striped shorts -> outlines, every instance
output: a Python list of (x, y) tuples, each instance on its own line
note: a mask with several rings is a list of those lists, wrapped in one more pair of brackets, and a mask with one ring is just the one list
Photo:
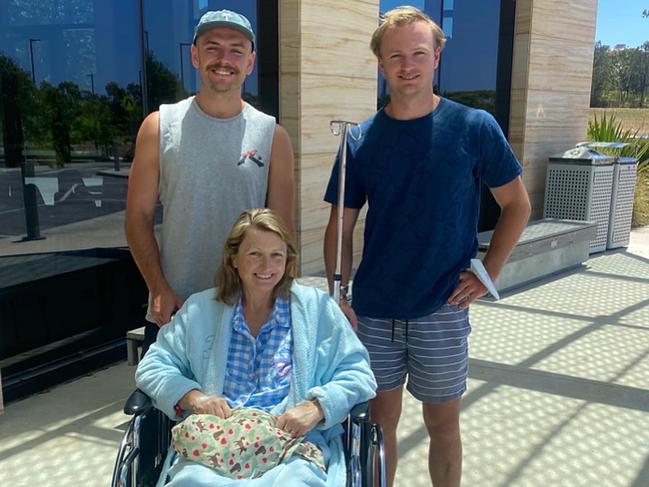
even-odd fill
[(418, 400), (428, 403), (443, 403), (459, 398), (466, 390), (468, 367), (468, 345), (467, 340), (471, 330), (468, 318), (468, 309), (461, 310), (455, 305), (445, 304), (437, 311), (427, 316), (410, 320), (375, 319), (359, 315), (358, 336), (369, 351), (371, 366), (377, 381), (379, 391), (387, 391), (403, 385), (408, 377), (407, 389)]

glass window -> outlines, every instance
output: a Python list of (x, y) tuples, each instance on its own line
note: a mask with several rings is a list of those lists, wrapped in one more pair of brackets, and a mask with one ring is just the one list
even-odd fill
[(0, 361), (6, 398), (12, 398), (7, 391), (18, 374), (78, 351), (107, 346), (124, 353), (124, 331), (143, 325), (146, 289), (129, 253), (123, 230), (128, 176), (138, 128), (144, 116), (164, 102), (174, 102), (198, 90), (198, 79), (189, 54), (194, 25), (207, 9), (231, 8), (248, 16), (257, 32), (258, 44), (263, 45), (263, 68), (256, 68), (245, 84), (245, 98), (277, 116), (277, 0), (109, 0), (0, 0), (0, 221)]
[(76, 343), (91, 347), (123, 335), (123, 330), (135, 321), (146, 294), (130, 259), (123, 233), (124, 214), (129, 165), (133, 155), (135, 135), (142, 116), (137, 0), (102, 2), (87, 0), (4, 0), (0, 2), (0, 129), (3, 135), (0, 156), (0, 358), (5, 387), (12, 384), (13, 375), (72, 352)]
[(481, 108), (495, 114), (496, 77), (497, 72), (499, 33), (500, 0), (443, 1), (442, 26), (448, 39), (442, 58), (439, 71), (439, 92), (445, 96), (470, 106)]
[[(123, 245), (123, 238), (86, 240), (93, 232), (86, 226), (73, 224), (113, 215), (124, 209), (128, 164), (133, 152), (135, 130), (141, 120), (137, 23), (136, 3), (132, 1), (96, 2), (85, 0), (61, 1), (11, 0), (0, 2), (0, 17), (3, 21), (0, 49), (2, 72), (2, 114), (4, 157), (2, 161), (2, 234), (1, 255)], [(47, 231), (63, 227), (67, 230), (45, 239)], [(105, 220), (105, 225), (116, 228), (121, 223)]]

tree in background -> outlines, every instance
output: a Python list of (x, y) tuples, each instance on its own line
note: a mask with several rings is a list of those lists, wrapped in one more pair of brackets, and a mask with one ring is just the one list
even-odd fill
[(154, 111), (158, 110), (160, 104), (167, 103), (173, 103), (180, 99), (184, 98), (188, 95), (181, 85), (181, 79), (154, 56), (153, 52), (149, 51), (146, 57), (148, 104), (149, 111)]
[(73, 82), (68, 81), (60, 83), (57, 88), (47, 82), (42, 82), (40, 90), (45, 110), (45, 116), (51, 131), (52, 143), (56, 156), (56, 162), (57, 166), (62, 167), (66, 163), (71, 162), (71, 155), (72, 145), (71, 132), (73, 121), (81, 114), (81, 93), (77, 84)]
[[(61, 167), (71, 162), (73, 146), (79, 144), (83, 146), (93, 142), (96, 149), (101, 148), (105, 158), (116, 148), (122, 158), (130, 159), (133, 155), (136, 132), (143, 115), (142, 90), (139, 84), (130, 83), (125, 88), (112, 81), (105, 85), (106, 96), (83, 90), (73, 81), (65, 81), (55, 85), (47, 81), (35, 86), (28, 71), (23, 70), (18, 63), (8, 56), (0, 53), (0, 130), (5, 150), (4, 165), (18, 167), (25, 156), (25, 147), (33, 157), (33, 149), (39, 149), (41, 155), (54, 148), (56, 166)], [(161, 103), (172, 103), (189, 95), (181, 85), (180, 78), (157, 59), (151, 51), (147, 56), (147, 78), (149, 111), (157, 110)]]
[(18, 167), (23, 159), (25, 113), (29, 111), (25, 109), (26, 103), (29, 107), (33, 101), (34, 88), (29, 73), (23, 70), (15, 61), (4, 55), (0, 55), (0, 133), (2, 131), (5, 163), (6, 167)]
[(78, 117), (74, 121), (72, 127), (72, 139), (75, 143), (85, 141), (93, 141), (96, 149), (100, 147), (103, 149), (103, 154), (107, 154), (113, 139), (119, 135), (119, 129), (112, 122), (113, 117), (110, 105), (106, 96), (99, 96), (86, 91), (82, 95)]
[(605, 94), (607, 89), (611, 82), (611, 69), (610, 50), (609, 46), (605, 45), (598, 41), (595, 45), (593, 67), (593, 72), (591, 90), (590, 107), (607, 107)]
[(612, 80), (617, 93), (617, 105), (621, 107), (627, 105), (632, 87), (631, 59), (633, 50), (629, 49), (623, 49), (619, 50), (611, 51), (611, 58)]
[(649, 96), (649, 41), (646, 41), (641, 47), (612, 50), (607, 46), (598, 42), (595, 46), (593, 64), (593, 72), (591, 90), (591, 107), (620, 107), (639, 108), (645, 106), (645, 101)]
[(631, 90), (638, 95), (639, 98), (637, 107), (643, 108), (648, 87), (649, 87), (649, 41), (646, 41), (642, 46), (636, 49), (631, 53), (630, 62), (630, 80)]
[[(612, 50), (607, 46), (598, 41), (595, 45), (593, 63), (593, 70), (591, 90), (591, 107), (618, 107), (641, 108), (645, 106), (645, 101), (649, 96), (649, 40), (638, 47)], [(641, 15), (645, 18), (649, 18), (649, 9), (644, 9)]]

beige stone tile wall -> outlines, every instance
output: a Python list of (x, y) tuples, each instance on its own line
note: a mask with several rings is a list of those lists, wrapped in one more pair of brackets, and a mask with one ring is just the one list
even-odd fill
[[(378, 22), (379, 0), (357, 0), (346, 2), (338, 0), (280, 0), (280, 122), (290, 133), (295, 150), (297, 193), (296, 226), (301, 256), (301, 270), (303, 274), (316, 273), (323, 269), (322, 244), (330, 207), (322, 201), (340, 139), (331, 134), (328, 123), (333, 119), (360, 121), (372, 114), (376, 107), (376, 61), (369, 48), (369, 39)], [(360, 248), (361, 225), (356, 231), (357, 241), (356, 249)]]
[(561, 0), (518, 0), (517, 4), (512, 79), (512, 90), (509, 139), (524, 168), (524, 180), (532, 201), (534, 219), (542, 216), (546, 172), (549, 156), (563, 151), (585, 139), (586, 133), (591, 82), (597, 7), (597, 0), (576, 0), (569, 2)]

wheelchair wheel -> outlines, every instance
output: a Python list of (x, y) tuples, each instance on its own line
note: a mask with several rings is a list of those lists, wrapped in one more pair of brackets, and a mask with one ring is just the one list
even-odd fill
[(384, 443), (382, 429), (377, 425), (372, 425), (371, 441), (370, 443), (371, 455), (373, 467), (373, 473), (377, 476), (378, 484), (374, 483), (380, 487), (385, 487), (387, 482)]

